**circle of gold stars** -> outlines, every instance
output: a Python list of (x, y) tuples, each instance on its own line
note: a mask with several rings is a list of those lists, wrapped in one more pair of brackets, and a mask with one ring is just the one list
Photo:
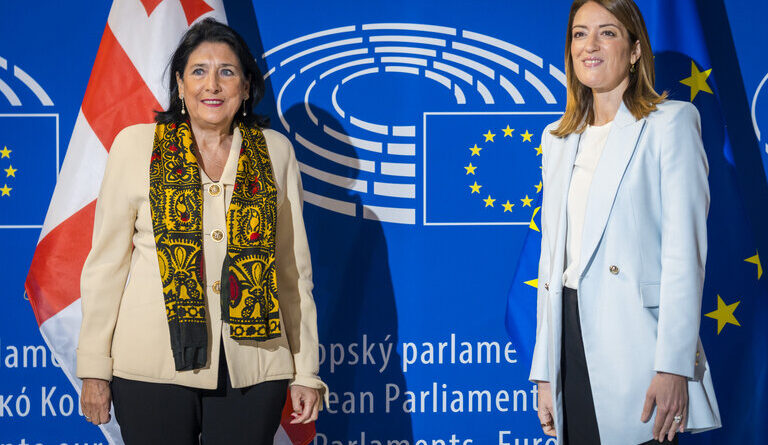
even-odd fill
[[(5, 176), (7, 182), (8, 178), (15, 178), (18, 169), (14, 168), (10, 162), (10, 155), (13, 151), (4, 146), (2, 150), (0, 150), (0, 159), (7, 158), (9, 163), (7, 168), (4, 168)], [(11, 191), (13, 188), (8, 186), (6, 181), (0, 189), (0, 197), (11, 196)]]
[[(463, 167), (467, 176), (476, 176), (476, 171), (479, 167), (472, 164), (472, 158), (476, 156), (480, 158), (483, 148), (474, 143), (473, 147), (469, 147), (470, 153), (471, 151), (469, 164)], [(470, 194), (477, 194), (481, 197), (485, 194), (480, 192), (482, 187), (475, 179), (473, 183), (469, 185), (470, 190)], [(485, 207), (495, 208), (495, 204), (498, 199), (489, 194), (482, 200)], [(524, 198), (520, 198), (512, 201), (520, 201), (523, 207), (532, 207), (533, 198), (526, 194)], [(495, 143), (494, 137), (498, 136), (489, 129), (484, 135), (484, 144), (491, 143)], [(504, 212), (513, 212), (513, 208), (516, 204), (507, 199), (501, 206)], [(520, 134), (523, 143), (529, 142), (533, 145), (532, 139), (533, 134), (526, 129), (525, 132)], [(507, 125), (506, 128), (501, 129), (504, 138), (508, 137), (513, 138), (514, 129)], [(540, 193), (542, 189), (542, 182), (540, 182), (534, 186), (536, 193)], [(533, 147), (538, 157), (542, 154), (542, 148), (540, 144), (538, 147)]]

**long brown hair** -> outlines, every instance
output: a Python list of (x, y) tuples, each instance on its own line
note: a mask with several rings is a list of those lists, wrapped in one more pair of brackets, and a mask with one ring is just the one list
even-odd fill
[(592, 1), (602, 6), (615, 16), (623, 26), (627, 29), (630, 47), (639, 41), (641, 54), (635, 65), (634, 73), (630, 72), (628, 85), (623, 95), (623, 102), (636, 119), (641, 119), (657, 109), (657, 105), (666, 99), (667, 93), (658, 94), (654, 89), (655, 75), (653, 55), (648, 34), (642, 14), (633, 0), (575, 0), (571, 6), (566, 37), (565, 52), (565, 63), (567, 83), (567, 98), (566, 109), (558, 127), (551, 132), (554, 136), (564, 137), (574, 133), (581, 133), (587, 125), (594, 123), (593, 97), (591, 89), (580, 82), (575, 73), (571, 53), (573, 21), (577, 11), (585, 4)]

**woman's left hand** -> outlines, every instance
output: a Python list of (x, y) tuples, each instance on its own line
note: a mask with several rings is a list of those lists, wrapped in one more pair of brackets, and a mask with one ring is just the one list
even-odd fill
[(300, 423), (304, 424), (317, 420), (319, 408), (321, 402), (319, 389), (298, 385), (292, 385), (290, 388), (293, 410), (291, 424), (296, 424)]
[[(644, 423), (650, 419), (655, 405), (657, 409), (657, 414), (653, 429), (653, 438), (660, 442), (664, 442), (664, 436), (671, 441), (677, 432), (683, 432), (687, 421), (688, 407), (687, 378), (674, 374), (659, 372), (653, 378), (647, 392), (641, 419)], [(676, 421), (675, 416), (680, 416)]]

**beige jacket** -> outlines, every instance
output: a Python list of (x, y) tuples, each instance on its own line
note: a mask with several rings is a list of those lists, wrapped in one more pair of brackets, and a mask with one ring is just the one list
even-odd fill
[(290, 379), (291, 383), (320, 389), (327, 394), (327, 389), (317, 375), (319, 366), (316, 310), (311, 292), (313, 288), (310, 257), (302, 213), (301, 179), (292, 145), (283, 135), (271, 130), (264, 131), (277, 185), (278, 223), (276, 245), (278, 292), (283, 333), (281, 337), (263, 342), (231, 340), (229, 328), (221, 319), (219, 296), (221, 271), (227, 244), (225, 217), (232, 195), (242, 137), (236, 128), (227, 162), (220, 180), (214, 183), (201, 169), (203, 196), (203, 220), (207, 311), (209, 318), (208, 364), (203, 369), (176, 372), (172, 355), (148, 197), (150, 156), (152, 152), (155, 124), (142, 124), (126, 128), (116, 137), (110, 152), (96, 208), (92, 247), (83, 269), (81, 281), (82, 321), (77, 356), (77, 377), (111, 380), (113, 376), (148, 382), (170, 383), (199, 388), (216, 388), (222, 342), (233, 387), (244, 387), (270, 380)]

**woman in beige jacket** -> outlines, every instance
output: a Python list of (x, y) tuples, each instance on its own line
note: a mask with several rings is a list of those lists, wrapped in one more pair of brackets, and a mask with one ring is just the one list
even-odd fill
[(300, 173), (290, 141), (275, 131), (259, 128), (252, 110), (265, 91), (262, 77), (243, 39), (229, 27), (209, 19), (190, 27), (174, 54), (170, 66), (170, 109), (157, 114), (157, 123), (124, 128), (111, 148), (96, 211), (92, 248), (81, 275), (83, 317), (77, 353), (77, 376), (83, 379), (81, 403), (85, 418), (97, 425), (109, 421), (110, 400), (114, 402), (116, 417), (126, 444), (178, 444), (227, 443), (272, 444), (290, 384), (295, 424), (315, 421), (326, 387), (318, 377), (318, 343), (309, 251), (303, 222)]

